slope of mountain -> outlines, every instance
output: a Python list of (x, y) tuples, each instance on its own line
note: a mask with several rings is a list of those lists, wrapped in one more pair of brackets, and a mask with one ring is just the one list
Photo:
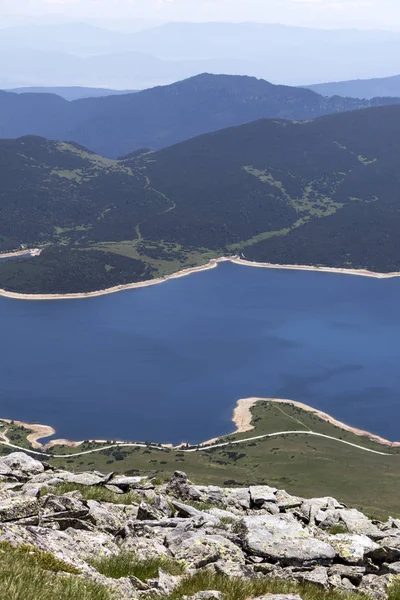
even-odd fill
[(211, 257), (239, 253), (252, 260), (285, 263), (319, 264), (338, 267), (367, 268), (379, 271), (400, 271), (400, 206), (399, 202), (400, 106), (390, 106), (329, 116), (307, 122), (263, 120), (201, 136), (154, 153), (142, 152), (121, 161), (101, 158), (77, 145), (49, 141), (35, 137), (0, 141), (0, 248), (3, 252), (24, 245), (47, 245), (41, 256), (32, 260), (15, 260), (0, 264), (0, 287), (16, 291), (37, 292), (88, 291), (168, 273), (205, 262)]
[(305, 86), (308, 88), (322, 95), (327, 96), (337, 95), (356, 98), (363, 98), (370, 99), (374, 97), (389, 97), (400, 96), (400, 75), (396, 75), (391, 77), (370, 79), (363, 80), (359, 79), (355, 80), (326, 83)]
[(308, 120), (322, 115), (390, 103), (400, 103), (400, 99), (375, 99), (367, 101), (336, 97), (326, 99), (307, 89), (276, 86), (263, 80), (247, 77), (204, 74), (169, 86), (150, 89), (139, 93), (81, 100), (69, 103), (55, 96), (26, 94), (20, 95), (0, 92), (0, 138), (14, 138), (28, 134), (54, 139), (72, 140), (104, 156), (118, 157), (140, 148), (159, 149), (201, 134), (267, 117), (297, 120)]
[(119, 95), (131, 93), (135, 93), (135, 90), (116, 90), (108, 88), (90, 88), (79, 86), (73, 86), (69, 87), (23, 87), (6, 90), (6, 91), (19, 94), (23, 93), (50, 94), (55, 94), (69, 101), (86, 98), (101, 97), (106, 96)]

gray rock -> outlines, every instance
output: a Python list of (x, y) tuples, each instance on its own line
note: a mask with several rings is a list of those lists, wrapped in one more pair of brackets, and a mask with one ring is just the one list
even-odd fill
[(212, 565), (216, 573), (221, 574), (229, 578), (249, 578), (253, 576), (254, 572), (252, 568), (244, 564), (233, 561), (219, 560)]
[(64, 472), (60, 472), (56, 475), (59, 477), (65, 482), (75, 484), (87, 486), (92, 486), (106, 484), (108, 483), (108, 476), (104, 477), (94, 473), (83, 473), (79, 474)]
[(245, 540), (245, 545), (249, 552), (256, 555), (279, 561), (283, 564), (294, 564), (330, 563), (336, 555), (334, 548), (326, 542), (313, 538), (307, 530), (289, 514), (275, 516), (253, 516), (243, 517), (246, 529)]
[(341, 584), (341, 579), (346, 578), (354, 585), (358, 586), (361, 582), (364, 575), (366, 571), (366, 567), (337, 564), (330, 567), (328, 573), (330, 579), (335, 576), (340, 578), (339, 584)]
[(278, 489), (274, 488), (264, 485), (262, 486), (251, 486), (249, 487), (251, 502), (256, 506), (262, 506), (266, 502), (272, 502), (276, 504), (277, 500), (275, 495)]
[(5, 499), (0, 501), (0, 522), (4, 522), (15, 521), (39, 515), (39, 505), (36, 498), (24, 497), (12, 497), (14, 498)]
[(358, 589), (378, 599), (386, 600), (387, 596), (387, 589), (395, 580), (395, 576), (391, 575), (378, 576), (371, 574), (369, 574), (364, 576), (360, 585)]
[(157, 585), (157, 589), (164, 595), (168, 595), (172, 593), (176, 587), (180, 584), (182, 580), (182, 576), (174, 576), (167, 573), (162, 569), (160, 567), (159, 571), (159, 575)]
[(400, 575), (400, 561), (396, 561), (398, 562), (390, 563), (384, 563), (382, 566), (384, 570), (388, 573), (396, 575)]
[(355, 509), (345, 509), (340, 511), (340, 519), (346, 526), (350, 533), (353, 533), (361, 535), (366, 535), (374, 539), (379, 539), (384, 538), (386, 534), (383, 532), (375, 525), (362, 513)]
[(164, 535), (161, 540), (151, 538), (139, 537), (130, 535), (122, 540), (119, 545), (121, 552), (130, 552), (136, 555), (139, 560), (144, 560), (163, 557), (172, 557), (171, 553), (163, 543)]
[(325, 497), (321, 498), (309, 499), (304, 501), (301, 507), (301, 511), (306, 519), (310, 524), (314, 524), (315, 515), (319, 513), (323, 510), (334, 510), (343, 508), (343, 506), (335, 499), (331, 497)]
[(283, 490), (278, 490), (275, 495), (278, 508), (283, 511), (295, 508), (301, 507), (304, 501), (303, 499), (289, 494)]
[(89, 508), (81, 501), (70, 496), (64, 496), (46, 495), (42, 501), (42, 512), (43, 516), (54, 519), (63, 518), (72, 518), (79, 519), (88, 516), (89, 512)]
[(180, 561), (188, 568), (200, 568), (212, 563), (222, 560), (228, 563), (240, 563), (244, 564), (245, 561), (243, 552), (233, 543), (223, 536), (215, 535), (204, 535), (200, 532), (189, 531), (185, 534), (178, 535), (169, 539), (169, 548), (176, 560)]
[(190, 487), (189, 481), (186, 473), (180, 471), (176, 471), (173, 476), (168, 483), (166, 489), (167, 493), (172, 495), (176, 498), (187, 500), (191, 498)]
[(325, 588), (328, 587), (329, 582), (328, 579), (328, 572), (327, 568), (323, 567), (317, 567), (309, 572), (305, 572), (300, 574), (298, 578), (301, 581), (315, 584)]
[(144, 501), (142, 501), (138, 508), (137, 519), (142, 521), (149, 520), (161, 520), (165, 517), (164, 513), (157, 508), (154, 504), (149, 504)]
[(202, 591), (197, 593), (192, 596), (183, 596), (183, 600), (223, 600), (223, 595), (221, 592), (212, 590), (205, 590), (207, 591)]
[(7, 475), (11, 474), (16, 477), (21, 478), (40, 474), (44, 471), (44, 467), (41, 462), (22, 452), (14, 452), (0, 459), (0, 473)]
[(87, 503), (89, 510), (89, 519), (98, 530), (114, 534), (117, 534), (126, 525), (127, 519), (126, 511), (124, 505), (117, 505), (89, 500)]
[(379, 545), (370, 555), (373, 560), (394, 562), (400, 560), (400, 535), (395, 536), (389, 536), (379, 540)]
[(345, 562), (349, 564), (361, 564), (364, 560), (366, 556), (379, 549), (379, 545), (366, 536), (365, 535), (349, 534), (337, 534), (335, 535), (325, 535), (321, 538), (333, 547), (340, 558)]

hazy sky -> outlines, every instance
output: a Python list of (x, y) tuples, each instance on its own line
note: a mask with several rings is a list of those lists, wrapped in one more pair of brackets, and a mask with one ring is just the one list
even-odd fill
[(23, 14), (37, 15), (45, 13), (55, 13), (73, 17), (107, 17), (124, 18), (128, 17), (166, 20), (211, 21), (251, 21), (278, 22), (295, 25), (302, 25), (318, 27), (347, 27), (400, 29), (400, 0), (0, 0), (0, 15)]

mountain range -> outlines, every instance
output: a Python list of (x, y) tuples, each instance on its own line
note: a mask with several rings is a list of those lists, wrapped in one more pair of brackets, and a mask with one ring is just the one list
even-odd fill
[(400, 207), (399, 202), (400, 106), (386, 106), (327, 116), (306, 122), (291, 122), (279, 119), (266, 119), (200, 136), (156, 152), (142, 151), (120, 161), (102, 158), (76, 144), (52, 141), (33, 136), (0, 141), (0, 250), (7, 251), (24, 244), (46, 246), (40, 257), (29, 260), (14, 260), (0, 264), (0, 288), (25, 292), (84, 292), (174, 272), (184, 267), (201, 264), (213, 257), (238, 254), (255, 261), (369, 269), (383, 272), (400, 270)]
[(71, 86), (69, 87), (24, 87), (6, 90), (6, 91), (19, 94), (25, 93), (32, 94), (55, 94), (69, 101), (85, 98), (100, 97), (126, 94), (136, 92), (133, 90), (116, 90), (108, 88), (91, 88), (79, 86), (75, 87)]
[(400, 96), (400, 75), (396, 75), (391, 77), (383, 78), (368, 79), (364, 80), (360, 79), (346, 81), (317, 84), (306, 87), (324, 96), (330, 96), (337, 95), (349, 97), (370, 99), (379, 96)]
[[(103, 22), (101, 27), (86, 23), (32, 24), (0, 29), (0, 51), (8, 56), (1, 69), (0, 88), (10, 88), (32, 86), (79, 86), (112, 87), (119, 89), (139, 89), (168, 83), (204, 72), (249, 75), (267, 79), (275, 83), (300, 85), (360, 77), (364, 78), (388, 76), (398, 72), (398, 56), (400, 52), (400, 33), (387, 31), (326, 30), (261, 23), (167, 23), (132, 33), (117, 31)], [(321, 62), (321, 47), (325, 58)]]
[(159, 149), (201, 134), (253, 121), (260, 118), (281, 118), (295, 120), (309, 120), (326, 114), (366, 108), (377, 105), (400, 103), (400, 99), (379, 98), (371, 100), (359, 100), (338, 97), (325, 98), (310, 90), (285, 86), (276, 86), (266, 81), (248, 77), (203, 74), (168, 86), (154, 88), (137, 93), (79, 100), (68, 102), (58, 96), (49, 94), (19, 94), (0, 92), (0, 138), (15, 138), (25, 135), (37, 135), (52, 139), (74, 141), (104, 156), (116, 158), (141, 148)]

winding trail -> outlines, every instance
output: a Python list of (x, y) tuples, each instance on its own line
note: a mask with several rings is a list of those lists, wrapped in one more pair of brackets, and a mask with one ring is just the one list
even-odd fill
[[(313, 431), (303, 430), (293, 430), (291, 431), (283, 431), (255, 436), (243, 439), (202, 446), (198, 446), (191, 448), (174, 448), (182, 452), (190, 453), (197, 452), (203, 452), (212, 449), (236, 445), (254, 441), (291, 435), (307, 435), (327, 439), (338, 442), (363, 451), (382, 456), (397, 456), (387, 452), (382, 452), (359, 445), (331, 436)], [(137, 443), (118, 443), (111, 445), (71, 454), (57, 454), (41, 452), (24, 448), (5, 441), (1, 439), (0, 444), (9, 447), (33, 454), (48, 458), (73, 458), (107, 450), (117, 448), (128, 448), (130, 447), (149, 448), (153, 450), (168, 451), (167, 447), (161, 447), (157, 445), (152, 445)]]

